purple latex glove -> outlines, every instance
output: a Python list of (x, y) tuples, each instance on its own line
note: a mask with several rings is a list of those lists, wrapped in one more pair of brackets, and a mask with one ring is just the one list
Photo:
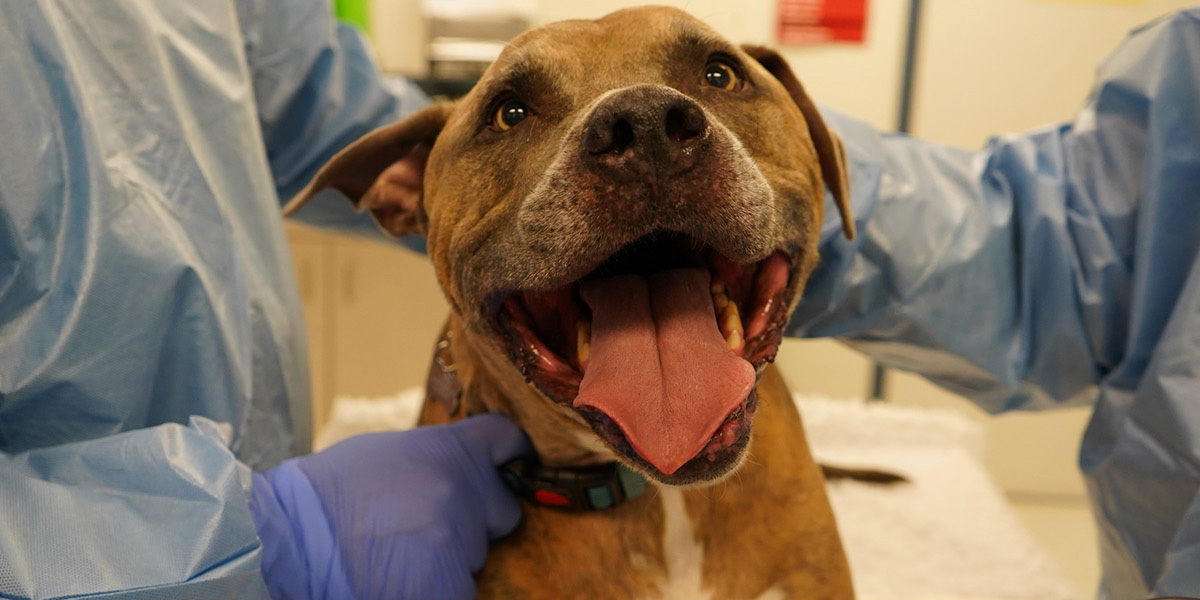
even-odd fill
[(422, 427), (406, 431), (366, 434), (351, 438), (313, 455), (294, 458), (265, 473), (254, 475), (251, 508), (263, 546), (263, 575), (273, 598), (324, 599), (463, 599), (475, 596), (473, 573), (482, 568), (490, 541), (511, 533), (521, 519), (521, 503), (500, 478), (496, 466), (533, 450), (524, 434), (507, 418), (497, 414), (484, 414), (449, 425)]

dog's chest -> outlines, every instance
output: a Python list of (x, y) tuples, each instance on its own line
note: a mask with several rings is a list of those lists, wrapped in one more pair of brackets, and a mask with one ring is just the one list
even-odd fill
[(774, 369), (768, 369), (759, 388), (760, 415), (751, 449), (755, 460), (745, 462), (733, 476), (708, 486), (680, 488), (653, 483), (644, 493), (614, 508), (588, 512), (569, 512), (547, 507), (527, 506), (522, 524), (514, 534), (493, 545), (479, 582), (479, 598), (531, 600), (573, 598), (767, 600), (790, 598), (809, 600), (845, 600), (853, 597), (849, 574), (819, 471), (807, 451), (803, 429), (791, 399)]
[(657, 582), (663, 599), (707, 599), (712, 597), (711, 593), (703, 587), (703, 568), (704, 548), (697, 540), (691, 518), (687, 512), (682, 492), (675, 488), (658, 487), (664, 513), (664, 527), (662, 545), (666, 565), (666, 574)]
[(760, 567), (773, 561), (771, 556), (760, 556), (758, 544), (727, 532), (706, 536), (711, 524), (698, 520), (687, 508), (696, 501), (687, 497), (690, 491), (657, 485), (633, 501), (610, 512), (569, 513), (553, 509), (529, 509), (519, 532), (495, 546), (480, 580), (480, 598), (515, 598), (530, 599), (576, 597), (585, 589), (590, 597), (671, 600), (721, 600), (732, 598), (782, 599), (786, 596)]
[[(664, 513), (664, 525), (662, 543), (666, 572), (657, 582), (659, 594), (650, 597), (671, 600), (714, 599), (714, 593), (706, 586), (703, 578), (704, 568), (705, 548), (700, 542), (692, 519), (687, 510), (683, 492), (677, 488), (659, 487), (659, 493)], [(787, 596), (779, 588), (772, 588), (758, 596), (756, 600), (781, 600)], [(753, 548), (745, 548), (743, 552), (752, 553)]]

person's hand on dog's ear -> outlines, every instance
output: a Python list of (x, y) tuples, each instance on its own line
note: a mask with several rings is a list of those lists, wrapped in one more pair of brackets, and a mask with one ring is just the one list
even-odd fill
[(475, 596), (474, 573), (483, 567), (489, 542), (509, 534), (521, 520), (521, 503), (500, 478), (497, 466), (533, 450), (523, 432), (505, 416), (486, 413), (452, 424), (356, 436), (312, 455), (291, 459), (264, 473), (254, 474), (251, 509), (262, 543), (262, 573), (273, 598), (464, 599)]

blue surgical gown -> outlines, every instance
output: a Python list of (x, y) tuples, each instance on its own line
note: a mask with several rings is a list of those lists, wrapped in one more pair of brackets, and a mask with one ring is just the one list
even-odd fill
[(1094, 90), (1072, 122), (1023, 134), (995, 137), (982, 151), (970, 152), (879, 133), (842, 116), (826, 115), (846, 145), (859, 239), (842, 240), (834, 209), (828, 208), (821, 249), (822, 265), (812, 279), (790, 329), (794, 335), (837, 336), (885, 364), (921, 374), (994, 412), (1095, 403), (1079, 456), (1098, 526), (1103, 573), (1099, 597), (1114, 600), (1200, 595), (1200, 8), (1169, 16), (1136, 31), (1099, 67)]
[[(259, 570), (259, 542), (248, 509), (248, 468), (263, 469), (310, 447), (310, 392), (302, 314), (280, 213), (280, 200), (298, 192), (332, 154), (356, 138), (425, 102), (384, 87), (358, 33), (335, 24), (325, 0), (183, 1), (176, 2), (0, 0), (0, 598), (59, 598), (115, 593), (122, 598), (266, 598)], [(342, 203), (327, 202), (313, 209), (345, 210), (326, 221), (357, 217)]]

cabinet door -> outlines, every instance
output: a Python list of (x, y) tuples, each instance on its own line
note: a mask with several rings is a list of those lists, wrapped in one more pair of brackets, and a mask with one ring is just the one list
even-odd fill
[(333, 310), (329, 311), (327, 343), (331, 343), (333, 391), (338, 396), (376, 396), (393, 395), (408, 387), (424, 385), (435, 343), (448, 312), (448, 306), (437, 283), (427, 256), (388, 243), (341, 238), (334, 245)]
[(304, 313), (309, 353), (312, 399), (313, 432), (326, 420), (333, 392), (329, 376), (328, 338), (329, 282), (331, 244), (332, 236), (301, 225), (288, 222), (286, 228)]

